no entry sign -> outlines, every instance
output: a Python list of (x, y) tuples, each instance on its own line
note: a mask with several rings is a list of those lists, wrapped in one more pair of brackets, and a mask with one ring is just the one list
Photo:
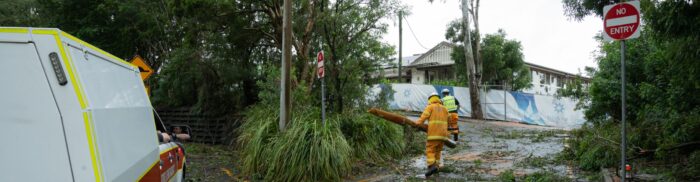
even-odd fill
[(604, 40), (620, 40), (621, 76), (621, 145), (621, 161), (620, 165), (621, 173), (621, 182), (625, 182), (625, 166), (627, 165), (626, 156), (626, 98), (625, 87), (626, 83), (625, 78), (625, 40), (640, 37), (640, 5), (639, 1), (629, 1), (631, 2), (626, 2), (605, 6), (603, 10), (604, 16), (604, 35), (603, 33)]
[(639, 37), (640, 33), (640, 27), (639, 29), (640, 21), (640, 16), (639, 1), (631, 1), (605, 6), (604, 9), (604, 30), (605, 32), (603, 36), (605, 40), (623, 40), (635, 38)]
[(324, 56), (322, 51), (320, 52), (318, 52), (317, 59), (317, 70), (318, 68), (317, 74), (318, 78), (323, 78), (325, 76), (324, 67)]

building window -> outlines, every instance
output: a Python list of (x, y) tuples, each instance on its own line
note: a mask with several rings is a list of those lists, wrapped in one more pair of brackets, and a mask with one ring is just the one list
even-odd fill
[(565, 81), (562, 77), (558, 77), (557, 82), (558, 80), (557, 85), (559, 87), (564, 87), (564, 83)]
[(550, 80), (551, 85), (556, 85), (557, 83), (556, 84), (557, 80), (556, 77), (553, 73), (550, 77), (551, 81)]
[(547, 82), (546, 81), (545, 74), (541, 73), (539, 74), (538, 75), (539, 79), (540, 77), (540, 84), (543, 85)]
[(436, 72), (432, 71), (428, 71), (428, 77), (427, 79), (428, 83), (431, 83), (436, 80), (436, 76), (437, 76)]

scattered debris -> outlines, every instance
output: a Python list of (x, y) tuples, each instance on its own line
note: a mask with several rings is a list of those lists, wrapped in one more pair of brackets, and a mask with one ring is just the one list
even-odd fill
[(461, 134), (459, 144), (456, 148), (447, 148), (442, 152), (443, 158), (442, 167), (439, 174), (426, 179), (419, 177), (425, 170), (425, 158), (422, 154), (400, 162), (400, 167), (404, 174), (389, 174), (383, 173), (365, 174), (367, 181), (451, 181), (476, 181), (506, 179), (511, 179), (509, 175), (512, 175), (513, 179), (525, 179), (542, 178), (563, 180), (578, 177), (569, 166), (556, 158), (556, 155), (564, 149), (564, 139), (568, 136), (567, 131), (555, 128), (512, 123), (474, 120), (463, 120), (459, 122)]

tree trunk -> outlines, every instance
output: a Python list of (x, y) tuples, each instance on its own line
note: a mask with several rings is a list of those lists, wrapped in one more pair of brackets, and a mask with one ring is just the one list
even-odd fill
[(464, 45), (466, 61), (465, 61), (469, 78), (469, 85), (471, 105), (472, 114), (472, 118), (479, 119), (483, 119), (483, 116), (480, 101), (480, 96), (479, 81), (476, 75), (476, 72), (474, 56), (471, 44), (471, 38), (469, 28), (469, 0), (462, 0), (462, 8), (464, 32), (465, 34), (464, 39)]
[[(315, 78), (314, 77), (313, 73), (315, 70), (311, 68), (312, 64), (308, 64), (315, 58), (310, 58), (309, 52), (312, 47), (310, 44), (313, 35), (316, 18), (316, 11), (315, 7), (316, 3), (315, 1), (308, 1), (308, 10), (309, 16), (308, 14), (306, 25), (301, 40), (297, 41), (300, 45), (298, 50), (299, 60), (303, 63), (300, 75), (300, 81), (307, 83), (312, 83)], [(310, 86), (312, 85), (309, 84), (309, 92), (311, 91)]]
[(283, 29), (282, 44), (282, 48), (281, 81), (280, 106), (280, 110), (279, 131), (285, 131), (287, 125), (291, 119), (291, 114), (290, 114), (292, 103), (291, 105), (290, 91), (291, 93), (290, 80), (291, 63), (292, 35), (291, 7), (292, 0), (285, 0), (284, 3)]
[(480, 84), (482, 83), (483, 63), (483, 59), (482, 61), (480, 51), (481, 49), (480, 45), (481, 39), (479, 21), (479, 10), (480, 0), (475, 0), (476, 2), (476, 6), (474, 6), (474, 2), (472, 2), (471, 11), (470, 11), (474, 21), (474, 33), (475, 31), (473, 54), (474, 52), (475, 68), (477, 78), (477, 82)]

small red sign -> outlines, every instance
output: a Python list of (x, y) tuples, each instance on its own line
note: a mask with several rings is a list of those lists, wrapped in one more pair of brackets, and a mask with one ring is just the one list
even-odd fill
[(317, 77), (318, 75), (318, 78), (323, 78), (325, 75), (324, 68), (322, 67), (320, 68), (319, 68), (317, 72), (318, 73)]
[(626, 2), (608, 6), (605, 7), (604, 26), (604, 30), (606, 35), (610, 38), (616, 40), (623, 40), (631, 38), (635, 38), (639, 36), (640, 14), (638, 1), (633, 1), (631, 2)]
[(325, 76), (324, 67), (324, 56), (322, 51), (317, 54), (317, 69), (318, 67), (317, 76), (319, 78), (323, 78)]

